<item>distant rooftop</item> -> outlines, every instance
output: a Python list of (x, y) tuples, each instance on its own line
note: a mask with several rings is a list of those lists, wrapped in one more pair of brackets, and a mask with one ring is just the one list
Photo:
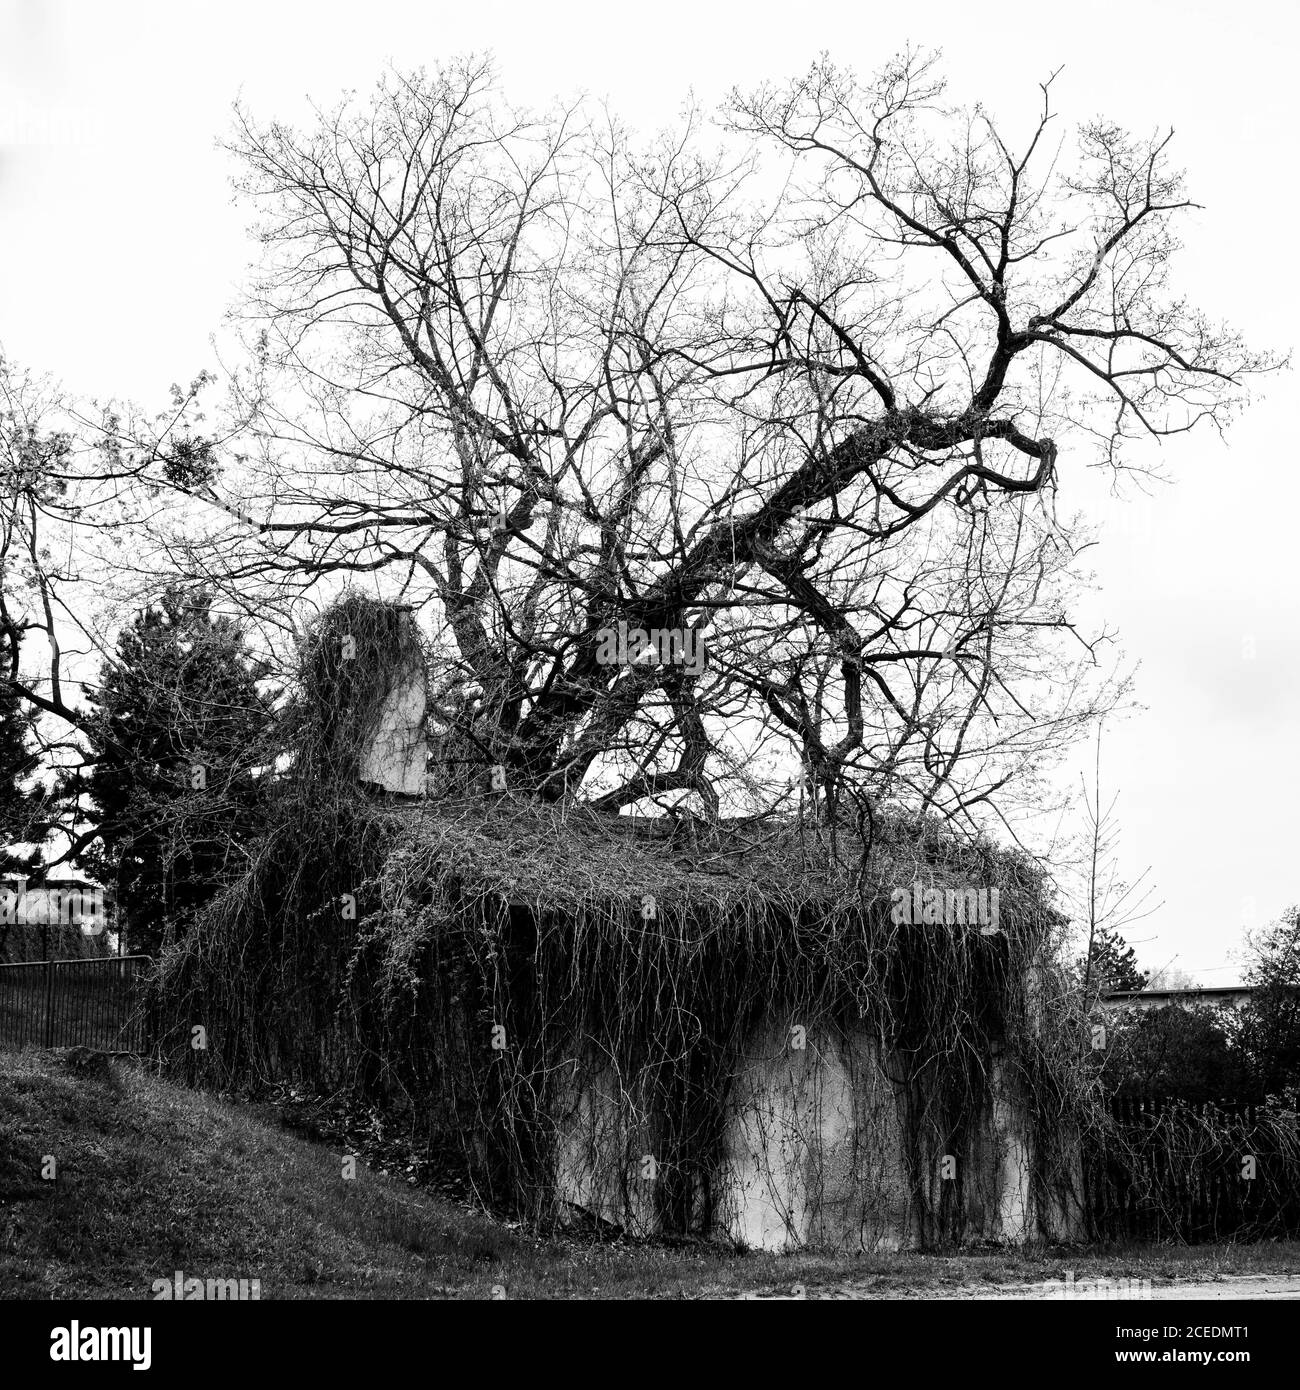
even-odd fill
[(1190, 998), (1209, 996), (1226, 996), (1252, 992), (1252, 987), (1244, 984), (1222, 986), (1198, 986), (1174, 988), (1157, 988), (1137, 990), (1123, 990), (1107, 992), (1106, 998), (1116, 1000), (1160, 997), (1169, 999)]
[(1115, 1009), (1127, 1007), (1150, 1008), (1171, 1005), (1185, 1006), (1197, 1003), (1229, 1004), (1238, 1007), (1246, 1003), (1254, 993), (1254, 987), (1246, 984), (1179, 988), (1111, 991), (1102, 997), (1103, 1006)]

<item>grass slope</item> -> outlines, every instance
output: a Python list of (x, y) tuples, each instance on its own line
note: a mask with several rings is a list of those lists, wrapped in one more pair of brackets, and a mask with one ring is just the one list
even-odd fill
[[(356, 1179), (343, 1179), (341, 1154), (288, 1133), (272, 1113), (236, 1106), (117, 1063), (100, 1079), (71, 1070), (54, 1053), (0, 1051), (0, 1298), (151, 1297), (151, 1282), (181, 1269), (187, 1277), (260, 1279), (263, 1298), (433, 1298), (544, 1297), (615, 1298), (732, 1296), (742, 1291), (788, 1295), (799, 1284), (811, 1295), (849, 1282), (879, 1297), (940, 1296), (964, 1287), (1058, 1278), (1068, 1266), (1078, 1277), (1183, 1278), (1263, 1270), (1300, 1270), (1296, 1245), (1078, 1254), (888, 1255), (867, 1257), (740, 1255), (712, 1245), (662, 1246), (544, 1241), (357, 1165)], [(46, 1155), (58, 1165), (54, 1180), (41, 1178)]]

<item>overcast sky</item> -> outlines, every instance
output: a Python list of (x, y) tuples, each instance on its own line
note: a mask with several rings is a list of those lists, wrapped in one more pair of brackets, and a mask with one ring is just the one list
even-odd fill
[[(161, 403), (167, 385), (215, 364), (209, 343), (251, 257), (243, 212), (232, 205), (226, 159), (214, 146), (240, 93), (259, 117), (299, 118), (307, 95), (328, 106), (344, 88), (368, 88), (388, 61), (406, 67), (469, 51), (493, 51), (512, 100), (539, 103), (583, 90), (608, 100), (626, 121), (647, 131), (671, 120), (689, 89), (711, 104), (730, 87), (793, 74), (823, 50), (866, 73), (907, 42), (943, 48), (952, 98), (984, 102), (995, 116), (1023, 129), (1039, 108), (1038, 82), (1063, 65), (1053, 94), (1066, 122), (1104, 115), (1140, 133), (1172, 125), (1192, 196), (1205, 207), (1188, 222), (1180, 279), (1210, 316), (1230, 319), (1254, 345), (1290, 352), (1296, 338), (1297, 5), (1138, 1), (1082, 5), (930, 3), (923, 6), (661, 3), (655, 5), (474, 3), (163, 4), (0, 0), (0, 343), (11, 358), (58, 376), (72, 392)], [(1100, 483), (1061, 460), (1062, 508), (1085, 507), (1106, 518), (1105, 542), (1095, 553), (1099, 589), (1082, 611), (1118, 629), (1145, 708), (1106, 732), (1103, 777), (1120, 795), (1124, 869), (1133, 877), (1148, 866), (1161, 910), (1130, 932), (1146, 968), (1174, 965), (1206, 984), (1232, 983), (1243, 925), (1270, 920), (1300, 896), (1294, 808), (1300, 775), (1300, 601), (1297, 582), (1297, 377), (1283, 373), (1224, 443), (1207, 434), (1172, 440), (1160, 452), (1173, 484), (1106, 511)], [(1087, 750), (1066, 774), (1074, 783), (1092, 758)]]

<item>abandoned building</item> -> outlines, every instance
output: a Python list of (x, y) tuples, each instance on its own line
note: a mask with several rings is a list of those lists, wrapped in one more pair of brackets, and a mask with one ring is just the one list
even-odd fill
[[(775, 817), (717, 822), (622, 817), (495, 791), (484, 767), (478, 785), (458, 795), (427, 794), (423, 667), (403, 658), (368, 713), (360, 748), (290, 804), (246, 878), (219, 898), (201, 921), (202, 948), (183, 942), (162, 962), (163, 992), (180, 1063), (224, 1084), (257, 1075), (357, 1091), (417, 1110), (432, 1145), (459, 1163), (482, 1200), (542, 1224), (582, 1222), (639, 1235), (694, 1234), (773, 1251), (812, 1245), (871, 1252), (967, 1239), (1012, 1243), (1077, 1234), (1083, 1217), (1068, 1075), (1054, 1065), (1055, 996), (1046, 947), (1059, 922), (1035, 868), (1022, 856), (959, 840), (936, 824), (882, 811), (867, 834), (809, 818)], [(999, 926), (898, 921), (890, 896), (909, 886), (994, 893)], [(202, 1057), (183, 1045), (200, 1020), (210, 1041)]]

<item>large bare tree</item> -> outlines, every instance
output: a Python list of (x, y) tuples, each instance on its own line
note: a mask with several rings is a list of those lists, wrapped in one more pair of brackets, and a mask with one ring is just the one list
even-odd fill
[[(803, 795), (893, 798), (956, 816), (1003, 804), (1117, 696), (1096, 637), (1076, 631), (1068, 610), (1081, 540), (1056, 514), (1072, 466), (1131, 467), (1134, 442), (1227, 422), (1251, 377), (1274, 364), (1191, 307), (1170, 279), (1177, 219), (1191, 207), (1163, 135), (1138, 140), (1103, 122), (1057, 137), (1047, 82), (1021, 139), (1006, 138), (985, 111), (949, 109), (929, 56), (904, 54), (867, 83), (823, 60), (799, 80), (733, 98), (718, 121), (689, 110), (672, 131), (638, 144), (609, 113), (580, 105), (537, 116), (511, 108), (479, 61), (385, 79), (366, 101), (350, 100), (298, 130), (240, 113), (233, 142), (265, 251), (244, 309), (251, 355), (231, 376), (228, 415), (203, 425), (170, 419), (165, 437), (116, 440), (164, 488), (151, 560), (221, 587), (232, 603), (284, 625), (346, 584), (363, 582), (419, 608), (435, 644), (434, 719), (474, 766), (501, 763), (514, 789), (620, 807), (651, 799), (705, 809), (776, 804), (801, 762)], [(602, 664), (603, 634), (618, 626), (702, 633), (707, 665)]]

